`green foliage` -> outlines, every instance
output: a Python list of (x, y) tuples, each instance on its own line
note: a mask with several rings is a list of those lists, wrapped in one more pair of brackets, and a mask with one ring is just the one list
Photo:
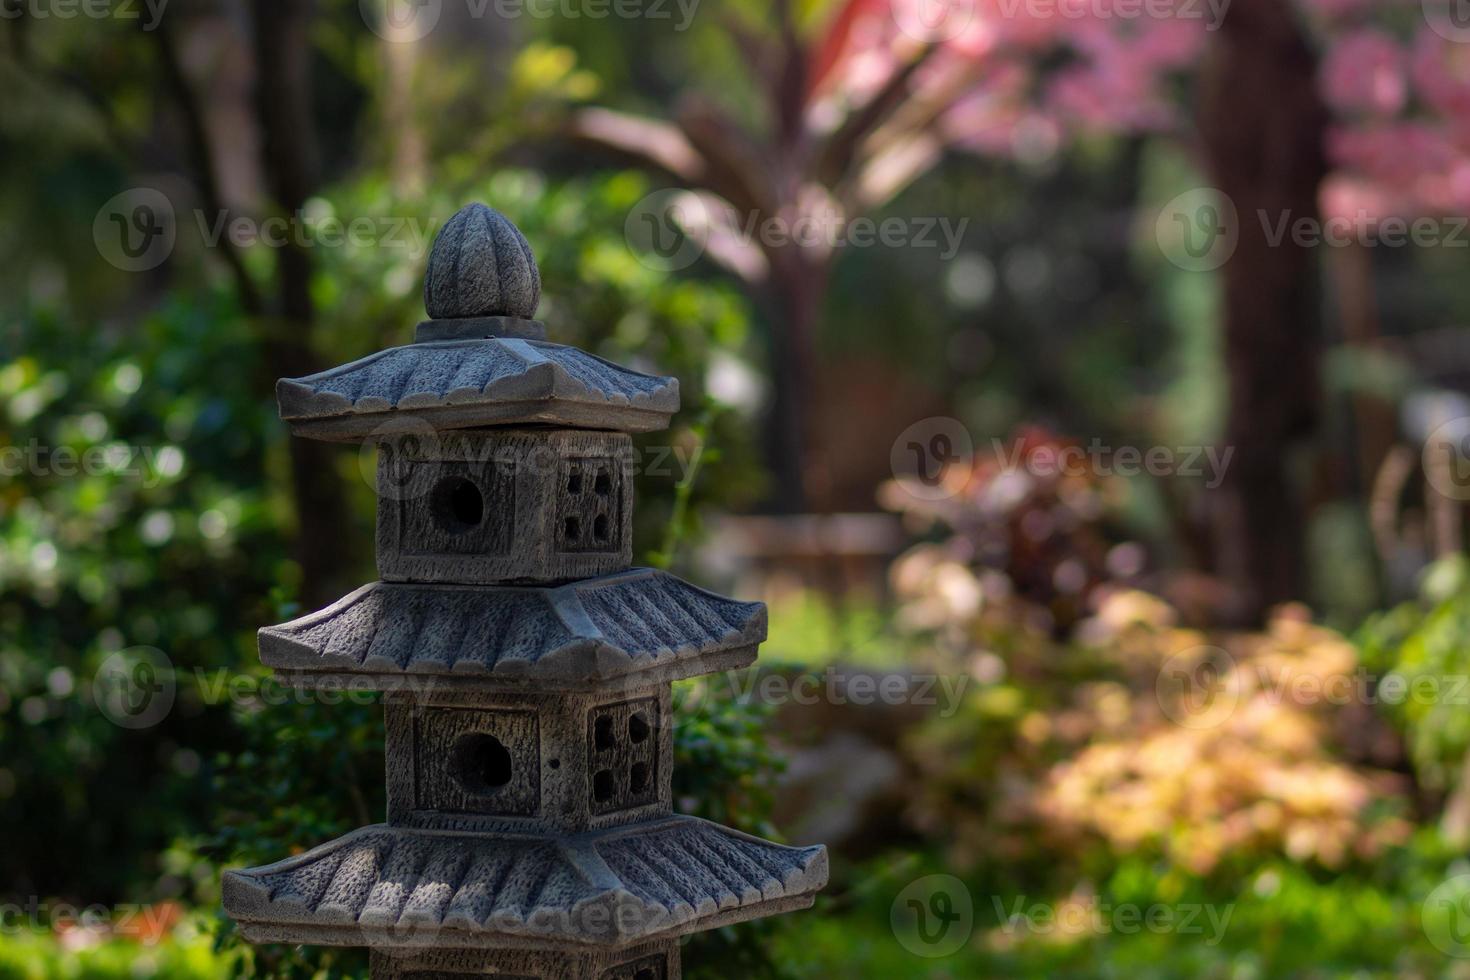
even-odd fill
[[(681, 682), (675, 685), (676, 728), (675, 733), (674, 794), (677, 809), (749, 832), (774, 837), (778, 834), (769, 821), (777, 778), (785, 762), (769, 741), (770, 706), (738, 695), (728, 676), (721, 674)], [(692, 936), (683, 953), (685, 974), (692, 979), (783, 977), (765, 941), (775, 927), (764, 920)]]
[(1467, 708), (1470, 649), (1470, 560), (1458, 554), (1430, 567), (1423, 578), (1420, 598), (1369, 618), (1356, 637), (1366, 667), (1379, 676), (1378, 689), (1383, 710), (1403, 729), (1417, 776), (1425, 786), (1444, 792), (1455, 787), (1462, 761), (1470, 750), (1470, 713)]
[[(818, 914), (786, 920), (772, 941), (775, 958), (789, 965), (792, 978), (840, 976), (924, 980), (980, 977), (1151, 980), (1266, 978), (1417, 978), (1457, 976), (1421, 929), (1422, 902), (1444, 874), (1445, 857), (1429, 834), (1370, 873), (1324, 876), (1287, 861), (1266, 861), (1234, 877), (1201, 880), (1167, 864), (1140, 858), (1123, 859), (1096, 878), (1074, 878), (1060, 892), (1029, 878), (995, 874), (967, 879), (975, 923), (970, 941), (952, 956), (926, 960), (897, 943), (888, 923), (892, 901), (911, 880), (950, 869), (931, 856), (906, 862), (870, 864), (855, 879), (862, 883)], [(1151, 908), (1158, 917), (1151, 928), (1146, 917)]]
[[(177, 895), (187, 884), (166, 873), (156, 856), (173, 836), (193, 828), (209, 803), (209, 760), (232, 736), (194, 678), (241, 662), (249, 633), (270, 614), (265, 583), (292, 581), (278, 532), (280, 510), (267, 489), (266, 403), (252, 373), (256, 358), (242, 324), (219, 295), (178, 296), (126, 334), (98, 326), (79, 344), (77, 324), (41, 313), (0, 326), (5, 348), (23, 353), (0, 370), (0, 445), (27, 453), (23, 461), (10, 456), (0, 484), (0, 793), (0, 834), (28, 845), (0, 849), (0, 879), (16, 892), (64, 893), (90, 902)], [(179, 680), (175, 707), (160, 725), (136, 731), (117, 726), (94, 705), (93, 676), (108, 655), (141, 644), (166, 652)], [(96, 808), (105, 799), (111, 817), (99, 822)]]
[(217, 955), (208, 939), (198, 928), (188, 926), (155, 943), (144, 943), (131, 939), (109, 939), (92, 942), (78, 932), (60, 940), (52, 934), (37, 932), (9, 933), (0, 945), (0, 980), (139, 980), (142, 976), (159, 980), (212, 980), (233, 974), (234, 957)]
[[(248, 322), (225, 291), (174, 290), (127, 332), (47, 309), (27, 309), (0, 324), (3, 347), (19, 353), (0, 369), (0, 446), (39, 449), (0, 479), (0, 832), (30, 846), (0, 850), (0, 875), (14, 894), (66, 894), (86, 903), (179, 897), (211, 906), (217, 898), (217, 863), (266, 862), (382, 817), (381, 717), (374, 703), (300, 704), (270, 682), (256, 662), (253, 633), (261, 625), (298, 615), (299, 568), (286, 556), (294, 515), (285, 494), (287, 433), (277, 419), (261, 354), (264, 325)], [(738, 350), (745, 342), (745, 305), (733, 292), (696, 281), (676, 281), (639, 263), (621, 239), (622, 217), (648, 187), (628, 176), (555, 185), (527, 172), (502, 171), (496, 178), (404, 200), (371, 176), (343, 184), (310, 204), (314, 216), (397, 215), (420, 221), (425, 244), (463, 199), (484, 198), (506, 209), (537, 243), (549, 298), (541, 309), (554, 339), (681, 378), (688, 408), (669, 433), (645, 437), (640, 474), (639, 539), (668, 551), (697, 527), (702, 507), (746, 500), (757, 487), (746, 420), (705, 396), (703, 373), (715, 350)], [(334, 362), (408, 340), (422, 310), (419, 290), (426, 251), (313, 241), (321, 353)], [(177, 703), (158, 725), (137, 730), (121, 729), (96, 709), (92, 678), (108, 655), (139, 646), (155, 647), (172, 663)], [(269, 950), (241, 954), (242, 973), (294, 977), (322, 969), (357, 969), (353, 954)], [(760, 821), (765, 811), (749, 776), (731, 769), (726, 789), (708, 763), (703, 773), (714, 809)], [(341, 469), (362, 541), (370, 541), (373, 501), (356, 454), (342, 453)], [(722, 739), (745, 739), (733, 757), (749, 760), (750, 731), (715, 720), (695, 728), (694, 754), (719, 756)], [(56, 449), (79, 455), (137, 450), (137, 457), (80, 471)], [(254, 275), (267, 275), (269, 256), (261, 246), (245, 256)], [(97, 821), (96, 805), (106, 799), (111, 817)]]

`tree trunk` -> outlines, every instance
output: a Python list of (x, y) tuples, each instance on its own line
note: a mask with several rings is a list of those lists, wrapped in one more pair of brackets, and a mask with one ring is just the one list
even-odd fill
[(775, 513), (790, 514), (805, 512), (812, 504), (813, 484), (823, 485), (820, 449), (810, 437), (810, 407), (818, 399), (815, 342), (827, 280), (827, 262), (813, 262), (800, 246), (791, 245), (767, 251), (771, 274), (769, 300), (771, 379), (774, 394), (765, 427), (765, 448), (772, 485), (766, 499)]
[(1317, 190), (1326, 170), (1322, 142), (1327, 115), (1315, 89), (1316, 64), (1288, 5), (1276, 0), (1237, 0), (1214, 38), (1202, 72), (1199, 123), (1211, 177), (1236, 208), (1239, 236), (1235, 253), (1223, 267), (1225, 357), (1230, 402), (1225, 437), (1235, 453), (1214, 507), (1220, 572), (1239, 596), (1241, 619), (1255, 621), (1270, 604), (1303, 596), (1306, 516), (1299, 488), (1291, 479), (1292, 459), (1309, 446), (1318, 426), (1318, 365), (1321, 349), (1316, 258), (1311, 249), (1293, 243), (1289, 233), (1273, 245), (1271, 235), (1282, 223), (1317, 217)]
[[(316, 127), (311, 112), (310, 50), (309, 31), (312, 4), (298, 0), (256, 0), (254, 25), (258, 91), (257, 95), (266, 181), (276, 207), (287, 216), (298, 214), (315, 188), (317, 177)], [(292, 437), (290, 443), (292, 490), (298, 522), (295, 553), (303, 575), (302, 600), (314, 604), (337, 597), (349, 583), (353, 557), (348, 544), (357, 538), (350, 531), (345, 494), (335, 466), (340, 449), (332, 444)], [(276, 316), (263, 319), (265, 364), (272, 377), (295, 377), (321, 369), (310, 342), (315, 313), (310, 293), (311, 261), (308, 251), (291, 239), (276, 250)]]

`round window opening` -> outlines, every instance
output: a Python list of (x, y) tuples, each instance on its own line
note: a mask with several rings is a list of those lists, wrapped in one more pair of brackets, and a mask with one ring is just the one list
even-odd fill
[(512, 775), (512, 762), (510, 754), (500, 741), (490, 734), (472, 733), (461, 736), (455, 743), (451, 751), (451, 765), (454, 776), (467, 792), (477, 795), (490, 794), (510, 782)]
[(435, 522), (443, 531), (454, 534), (466, 532), (480, 526), (484, 515), (484, 501), (479, 487), (471, 480), (458, 476), (449, 476), (440, 480), (434, 488), (431, 503), (431, 508)]

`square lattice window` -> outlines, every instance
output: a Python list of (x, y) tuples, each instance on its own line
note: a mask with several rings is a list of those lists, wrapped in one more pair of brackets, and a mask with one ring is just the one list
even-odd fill
[(594, 815), (640, 807), (656, 802), (658, 790), (658, 699), (646, 698), (594, 708), (589, 715), (588, 741), (590, 809)]
[(557, 538), (556, 550), (564, 553), (617, 552), (622, 548), (622, 509), (621, 505), (623, 473), (612, 458), (581, 457), (565, 460), (558, 496), (558, 504), (555, 531)]

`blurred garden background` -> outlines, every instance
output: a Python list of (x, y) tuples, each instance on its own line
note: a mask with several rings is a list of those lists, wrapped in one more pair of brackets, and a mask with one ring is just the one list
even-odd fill
[[(0, 978), (365, 977), (362, 951), (243, 946), (217, 912), (222, 868), (266, 861), (383, 817), (381, 713), (373, 703), (313, 704), (274, 687), (256, 660), (254, 633), (372, 580), (372, 454), (289, 438), (274, 409), (274, 383), (411, 339), (432, 234), (463, 203), (480, 200), (508, 214), (537, 250), (550, 338), (681, 379), (685, 405), (671, 432), (643, 438), (638, 559), (771, 606), (771, 637), (753, 674), (683, 684), (676, 790), (680, 808), (794, 842), (830, 844), (834, 879), (814, 910), (693, 939), (684, 952), (689, 977), (1470, 977), (1470, 570), (1464, 528), (1470, 474), (1470, 19), (1445, 0), (0, 0)], [(106, 686), (119, 670), (170, 691), (166, 709), (141, 719)]]

